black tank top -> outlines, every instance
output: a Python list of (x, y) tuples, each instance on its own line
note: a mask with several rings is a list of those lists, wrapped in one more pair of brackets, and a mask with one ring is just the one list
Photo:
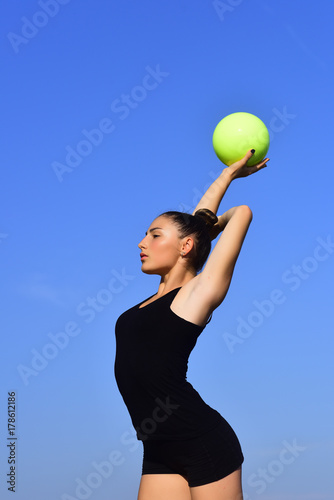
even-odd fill
[(221, 422), (221, 415), (204, 402), (198, 393), (186, 379), (189, 356), (195, 345), (200, 334), (205, 327), (194, 324), (180, 317), (169, 308), (181, 286), (141, 308), (139, 306), (154, 296), (153, 295), (123, 313), (117, 320), (115, 328), (116, 342), (115, 377), (119, 389), (128, 410), (139, 441), (165, 439), (171, 440), (186, 439), (198, 436), (211, 430)]

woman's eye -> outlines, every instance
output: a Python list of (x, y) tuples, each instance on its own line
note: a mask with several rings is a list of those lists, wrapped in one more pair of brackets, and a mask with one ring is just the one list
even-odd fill
[(159, 237), (161, 235), (153, 235), (153, 238)]

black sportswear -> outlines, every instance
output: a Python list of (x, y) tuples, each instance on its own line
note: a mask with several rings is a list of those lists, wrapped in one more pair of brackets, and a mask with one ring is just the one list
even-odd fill
[(116, 341), (115, 378), (120, 392), (127, 407), (139, 440), (182, 440), (198, 437), (222, 425), (223, 417), (215, 410), (205, 403), (198, 393), (186, 379), (189, 356), (195, 345), (200, 334), (205, 327), (194, 324), (180, 317), (171, 310), (170, 305), (181, 287), (178, 287), (143, 307), (139, 306), (154, 296), (153, 295), (123, 313), (117, 320), (115, 328)]

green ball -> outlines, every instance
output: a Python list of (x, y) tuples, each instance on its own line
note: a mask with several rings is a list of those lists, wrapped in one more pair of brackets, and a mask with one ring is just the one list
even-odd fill
[(222, 162), (228, 166), (244, 157), (248, 150), (255, 149), (255, 153), (247, 163), (250, 166), (260, 162), (266, 155), (269, 148), (270, 140), (268, 129), (265, 125), (259, 118), (252, 114), (244, 112), (237, 112), (224, 117), (217, 125), (213, 134), (213, 147), (217, 156)]

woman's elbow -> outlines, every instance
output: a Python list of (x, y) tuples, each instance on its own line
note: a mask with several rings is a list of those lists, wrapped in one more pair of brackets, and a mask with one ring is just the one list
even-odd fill
[(252, 211), (249, 206), (245, 205), (240, 205), (238, 208), (242, 213), (249, 221), (250, 222), (252, 221), (253, 215)]

